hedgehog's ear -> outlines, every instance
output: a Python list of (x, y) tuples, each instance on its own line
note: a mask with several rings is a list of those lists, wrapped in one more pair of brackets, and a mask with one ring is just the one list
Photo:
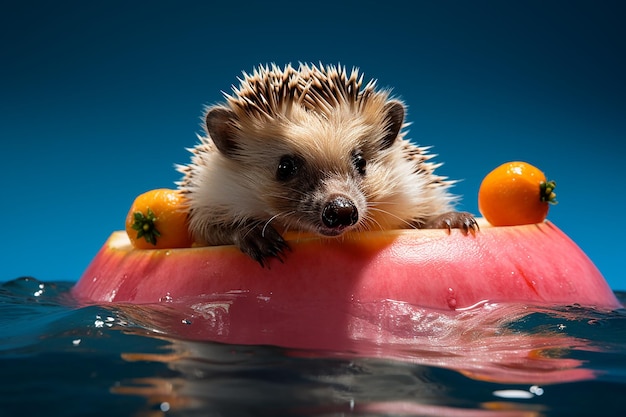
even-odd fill
[(236, 138), (236, 127), (235, 129), (236, 116), (234, 112), (224, 107), (212, 107), (207, 113), (205, 117), (206, 129), (212, 140), (220, 152), (227, 156), (234, 156), (239, 148)]
[(404, 120), (405, 109), (403, 104), (399, 101), (393, 100), (385, 104), (384, 109), (387, 128), (381, 144), (381, 149), (387, 149), (394, 143), (398, 136), (402, 127)]

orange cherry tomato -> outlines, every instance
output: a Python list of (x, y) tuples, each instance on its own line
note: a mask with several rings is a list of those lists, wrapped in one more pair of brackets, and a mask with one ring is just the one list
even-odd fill
[(479, 210), (488, 222), (495, 226), (506, 226), (539, 223), (546, 219), (550, 204), (556, 204), (556, 195), (553, 190), (557, 184), (553, 181), (547, 181), (542, 171), (530, 164), (518, 161), (503, 164), (492, 171), (482, 180), (478, 195), (478, 202)]
[(159, 249), (191, 247), (193, 241), (188, 229), (188, 211), (186, 207), (184, 196), (177, 190), (163, 188), (148, 191), (136, 197), (128, 213), (125, 225), (126, 231), (133, 246), (139, 249)]

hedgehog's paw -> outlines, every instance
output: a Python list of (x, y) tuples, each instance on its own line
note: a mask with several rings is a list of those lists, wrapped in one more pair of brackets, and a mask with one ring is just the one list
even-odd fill
[(283, 255), (285, 250), (290, 248), (284, 240), (282, 236), (275, 229), (269, 225), (261, 225), (252, 226), (251, 228), (244, 228), (234, 239), (235, 243), (243, 253), (255, 260), (263, 267), (269, 267), (268, 258), (276, 258), (283, 263)]
[(475, 218), (471, 213), (465, 212), (448, 212), (427, 221), (423, 226), (423, 228), (432, 229), (447, 229), (449, 233), (453, 229), (459, 229), (466, 235), (471, 232), (472, 234), (479, 230), (479, 226)]

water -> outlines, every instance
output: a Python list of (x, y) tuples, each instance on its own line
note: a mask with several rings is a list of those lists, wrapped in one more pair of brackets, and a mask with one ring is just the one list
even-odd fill
[[(384, 320), (362, 325), (377, 327), (379, 338), (354, 340), (349, 350), (314, 350), (254, 345), (239, 345), (182, 339), (166, 332), (167, 324), (181, 318), (181, 311), (168, 306), (78, 305), (69, 294), (70, 282), (41, 282), (29, 277), (3, 283), (0, 289), (0, 416), (295, 416), (623, 416), (626, 387), (626, 310), (604, 311), (575, 306), (545, 307), (485, 303), (455, 314), (431, 311), (389, 300), (362, 308), (379, 309)], [(197, 320), (192, 311), (183, 311), (183, 322)], [(626, 293), (616, 293), (623, 305), (626, 300)]]

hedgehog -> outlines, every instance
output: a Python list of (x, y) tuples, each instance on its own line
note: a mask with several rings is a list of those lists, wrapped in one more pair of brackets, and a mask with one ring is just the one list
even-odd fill
[(390, 90), (377, 88), (375, 79), (363, 84), (363, 75), (357, 67), (348, 72), (345, 66), (303, 64), (280, 67), (274, 64), (260, 66), (238, 79), (240, 85), (232, 87), (232, 94), (224, 93), (225, 103), (207, 107), (203, 120), (206, 133), (192, 149), (191, 163), (176, 166), (184, 177), (176, 183), (188, 202), (190, 232), (197, 243), (204, 245), (233, 244), (263, 267), (274, 257), (282, 262), (289, 247), (282, 235), (287, 231), (311, 232), (325, 237), (338, 237), (349, 231), (382, 230), (405, 228), (459, 228), (465, 234), (479, 230), (473, 214), (453, 210), (458, 197), (449, 192), (455, 182), (434, 172), (441, 164), (433, 162), (429, 148), (416, 145), (405, 137), (405, 104), (399, 99), (390, 97)]

